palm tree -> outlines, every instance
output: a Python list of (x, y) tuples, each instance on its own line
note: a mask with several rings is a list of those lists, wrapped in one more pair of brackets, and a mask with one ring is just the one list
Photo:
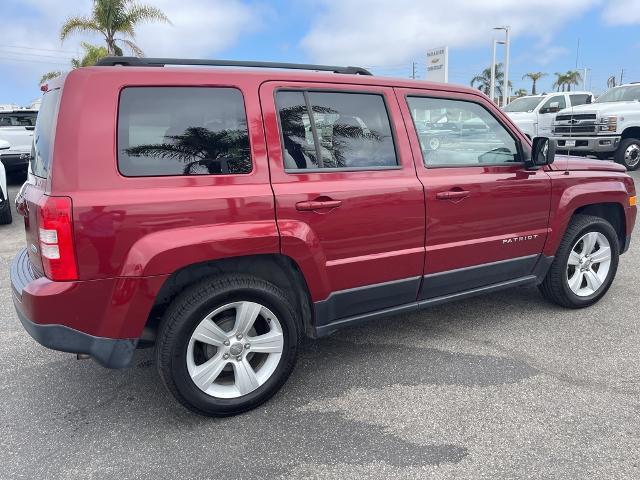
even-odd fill
[[(476, 76), (471, 80), (470, 85), (477, 88), (487, 95), (490, 95), (491, 72), (491, 67), (488, 67), (483, 70), (481, 74)], [(504, 83), (504, 73), (502, 70), (502, 62), (495, 65), (495, 92), (497, 96), (501, 96)], [(509, 82), (509, 88), (513, 85)]]
[(567, 72), (566, 71), (565, 77), (566, 75), (566, 84), (568, 88), (568, 91), (571, 91), (571, 87), (573, 86), (577, 86), (581, 81), (582, 83), (582, 74), (577, 70), (571, 70)]
[(62, 26), (60, 33), (60, 38), (63, 42), (70, 34), (78, 32), (100, 33), (105, 39), (108, 55), (122, 56), (123, 52), (118, 43), (123, 44), (136, 56), (143, 56), (143, 51), (133, 41), (135, 37), (135, 28), (141, 23), (147, 21), (155, 21), (171, 23), (164, 13), (158, 8), (146, 5), (139, 5), (130, 0), (94, 0), (91, 16), (77, 16), (68, 18)]
[(536, 95), (536, 85), (537, 81), (541, 79), (542, 77), (547, 76), (547, 73), (541, 72), (529, 72), (531, 73), (526, 73), (522, 78), (523, 80), (527, 78), (529, 78), (532, 82), (532, 86), (531, 93), (532, 95)]
[(527, 95), (527, 90), (523, 88), (517, 89), (514, 93), (515, 96), (520, 97)]
[(565, 87), (567, 82), (567, 78), (565, 74), (557, 72), (554, 74), (556, 75), (556, 79), (553, 84), (553, 87), (557, 89), (558, 93), (560, 90), (565, 91)]
[(98, 60), (105, 57), (109, 56), (109, 53), (106, 47), (102, 46), (97, 46), (90, 44), (86, 42), (81, 42), (81, 46), (84, 50), (84, 56), (80, 59), (72, 59), (71, 64), (73, 69), (95, 65)]
[(47, 81), (57, 77), (61, 75), (63, 73), (60, 71), (51, 71), (46, 73), (40, 78), (39, 85), (40, 85), (47, 82)]
[[(92, 45), (86, 42), (81, 42), (81, 46), (85, 52), (81, 59), (72, 59), (71, 62), (72, 69), (75, 69), (94, 65), (100, 59), (109, 55), (107, 48), (103, 46), (98, 46)], [(63, 73), (59, 71), (52, 71), (43, 75), (40, 80), (39, 84), (42, 84), (49, 80), (61, 75)]]

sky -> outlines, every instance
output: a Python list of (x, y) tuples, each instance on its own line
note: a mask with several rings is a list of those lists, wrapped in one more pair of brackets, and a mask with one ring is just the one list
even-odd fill
[[(324, 63), (336, 65), (354, 65), (367, 67), (377, 75), (410, 77), (414, 61), (418, 77), (425, 77), (426, 51), (431, 48), (449, 45), (449, 82), (468, 85), (472, 78), (490, 65), (492, 38), (503, 39), (504, 33), (493, 31), (492, 26), (510, 25), (512, 39), (510, 76), (515, 90), (531, 88), (530, 81), (521, 79), (525, 73), (542, 71), (550, 74), (539, 82), (538, 91), (551, 91), (555, 72), (588, 68), (586, 87), (598, 94), (606, 90), (607, 79), (613, 74), (625, 81), (640, 81), (640, 39), (637, 33), (640, 26), (640, 0), (392, 0), (139, 0), (162, 9), (173, 24), (149, 24), (140, 26), (135, 40), (147, 56)], [(69, 70), (70, 59), (80, 57), (80, 40), (100, 45), (102, 38), (89, 34), (76, 34), (61, 43), (59, 37), (60, 25), (71, 15), (89, 15), (93, 0), (0, 0), (0, 103), (27, 104), (39, 96), (39, 80), (42, 74), (54, 70)], [(504, 54), (500, 49), (497, 59), (502, 60)]]

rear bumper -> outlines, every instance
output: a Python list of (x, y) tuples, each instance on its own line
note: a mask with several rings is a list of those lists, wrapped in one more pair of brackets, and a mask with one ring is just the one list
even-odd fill
[[(608, 153), (616, 151), (621, 138), (620, 136), (605, 136), (583, 137), (561, 137), (557, 136), (552, 138), (555, 144), (557, 150), (570, 150), (571, 152), (600, 153)], [(569, 147), (566, 145), (567, 141), (576, 141), (575, 146)]]
[(112, 339), (92, 336), (65, 326), (53, 324), (39, 325), (29, 320), (23, 313), (14, 299), (17, 314), (23, 326), (30, 336), (43, 346), (55, 350), (66, 352), (88, 354), (102, 366), (110, 368), (123, 368), (128, 366), (137, 345), (137, 339)]
[(21, 154), (6, 154), (0, 155), (0, 161), (4, 164), (6, 172), (10, 172), (22, 170), (27, 170), (30, 159), (30, 154), (26, 153)]
[(33, 338), (45, 347), (66, 352), (88, 354), (104, 367), (121, 368), (128, 366), (159, 289), (165, 277), (120, 278), (69, 282), (55, 282), (34, 273), (25, 248), (17, 254), (12, 263), (10, 272), (14, 305), (18, 316), (24, 327)]

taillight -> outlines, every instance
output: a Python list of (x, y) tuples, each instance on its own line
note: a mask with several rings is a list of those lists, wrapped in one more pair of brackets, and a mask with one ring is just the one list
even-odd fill
[(59, 197), (43, 196), (44, 203), (40, 207), (39, 229), (38, 233), (43, 266), (46, 276), (52, 280), (61, 281), (75, 280), (78, 278), (73, 235), (72, 214), (72, 203), (70, 197)]

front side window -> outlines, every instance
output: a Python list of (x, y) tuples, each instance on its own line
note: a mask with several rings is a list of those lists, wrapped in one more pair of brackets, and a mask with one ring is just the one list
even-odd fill
[(246, 116), (242, 94), (239, 90), (232, 88), (190, 87), (130, 87), (123, 90), (120, 97), (118, 120), (118, 165), (122, 174), (126, 176), (218, 175), (249, 173), (252, 169)]
[(553, 113), (565, 108), (566, 108), (566, 103), (564, 95), (556, 95), (548, 99), (543, 105), (540, 110), (540, 114), (549, 113)]
[(0, 127), (34, 127), (36, 124), (37, 112), (18, 112), (6, 113), (0, 112)]
[(417, 97), (407, 97), (408, 105), (412, 115), (420, 143), (425, 165), (448, 167), (471, 165), (518, 163), (519, 159), (516, 141), (505, 128), (491, 113), (477, 103), (437, 98)]
[(394, 167), (398, 165), (389, 119), (383, 97), (376, 94), (288, 91), (278, 91), (276, 99), (283, 139), (285, 169), (317, 169)]

